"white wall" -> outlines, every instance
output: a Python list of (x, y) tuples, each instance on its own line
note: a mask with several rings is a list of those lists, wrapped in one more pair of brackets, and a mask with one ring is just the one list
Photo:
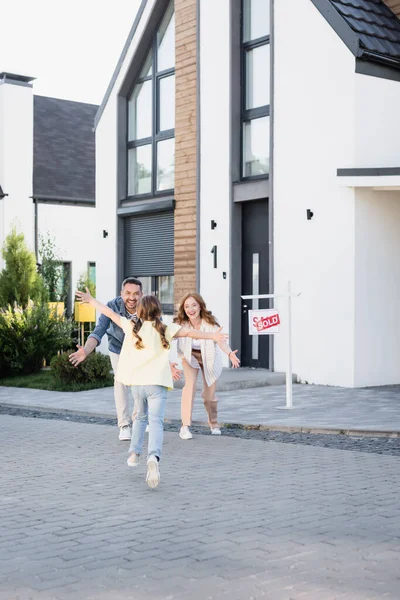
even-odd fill
[[(200, 155), (201, 166), (200, 171), (200, 291), (209, 307), (227, 331), (229, 327), (229, 294), (231, 274), (229, 269), (230, 253), (230, 184), (231, 180), (230, 163), (230, 21), (229, 2), (215, 2), (215, 0), (203, 0), (200, 4), (200, 125), (201, 150)], [(215, 244), (218, 249), (218, 269), (213, 269), (213, 256), (210, 251)], [(217, 221), (217, 227), (211, 231), (211, 220)], [(222, 279), (224, 270), (227, 274), (227, 279)]]
[(377, 192), (372, 190), (358, 189), (356, 193), (355, 249), (355, 386), (395, 384), (400, 384), (400, 196), (400, 192)]
[(399, 167), (400, 160), (400, 82), (356, 74), (355, 79), (356, 106), (355, 115), (355, 137), (356, 141), (355, 152), (355, 164), (360, 167)]
[[(275, 292), (282, 292), (290, 279), (294, 290), (302, 295), (293, 301), (293, 371), (304, 381), (333, 385), (352, 386), (354, 382), (354, 192), (349, 189), (339, 189), (335, 170), (340, 166), (354, 166), (354, 111), (355, 103), (354, 80), (354, 57), (309, 0), (281, 0), (275, 3), (275, 103), (273, 176), (274, 180), (274, 262)], [(283, 333), (275, 336), (275, 371), (282, 371), (286, 368), (285, 338)], [(306, 221), (306, 208), (315, 212), (312, 221)]]
[(87, 273), (88, 262), (97, 262), (98, 247), (100, 243), (101, 231), (97, 219), (96, 209), (91, 207), (84, 207), (61, 205), (38, 204), (38, 233), (44, 235), (48, 232), (54, 240), (62, 261), (71, 262), (72, 271), (71, 275), (72, 293), (76, 288), (77, 281), (82, 273)]
[[(0, 85), (0, 183), (3, 187), (3, 191), (9, 195), (0, 201), (1, 208), (0, 217), (0, 244), (11, 231), (12, 226), (16, 225), (17, 231), (24, 233), (27, 246), (34, 250), (34, 229), (32, 193), (33, 145), (33, 88), (6, 83)], [(0, 270), (5, 266), (0, 256)]]

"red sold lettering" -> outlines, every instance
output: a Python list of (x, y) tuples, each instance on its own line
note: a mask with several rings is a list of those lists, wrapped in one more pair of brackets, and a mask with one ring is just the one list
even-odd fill
[(274, 315), (259, 318), (255, 317), (253, 319), (253, 324), (259, 333), (260, 332), (264, 331), (272, 327), (278, 326), (280, 323), (279, 313)]

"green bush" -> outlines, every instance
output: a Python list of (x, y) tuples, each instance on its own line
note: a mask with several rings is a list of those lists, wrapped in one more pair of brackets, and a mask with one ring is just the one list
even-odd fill
[(70, 320), (57, 316), (50, 312), (47, 305), (35, 305), (30, 302), (26, 308), (15, 306), (0, 310), (0, 377), (12, 375), (36, 373), (42, 368), (44, 360), (49, 361), (51, 357), (59, 351), (69, 347), (71, 343), (71, 335), (72, 325)]
[(6, 265), (0, 274), (0, 306), (5, 307), (12, 305), (16, 302), (23, 307), (27, 306), (30, 299), (35, 300), (40, 298), (43, 287), (41, 277), (38, 275), (37, 270), (35, 254), (27, 248), (23, 233), (18, 234), (14, 227), (6, 239), (2, 249), (2, 255), (5, 261)]
[(111, 363), (109, 357), (100, 353), (92, 353), (81, 363), (76, 367), (69, 362), (69, 357), (73, 350), (71, 350), (63, 354), (53, 357), (50, 364), (52, 373), (56, 380), (63, 384), (76, 383), (109, 383), (111, 386), (113, 382), (113, 377), (110, 372), (111, 370)]

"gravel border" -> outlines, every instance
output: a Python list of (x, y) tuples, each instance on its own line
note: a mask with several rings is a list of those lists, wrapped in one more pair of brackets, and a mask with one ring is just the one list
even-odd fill
[[(363, 452), (391, 456), (400, 456), (400, 437), (351, 435), (337, 431), (335, 436), (331, 433), (292, 432), (250, 428), (246, 426), (235, 425), (221, 428), (222, 434), (226, 436), (268, 442), (295, 444), (300, 444), (317, 447), (321, 447), (339, 450)], [(80, 415), (71, 413), (55, 412), (0, 405), (0, 414), (23, 417), (76, 422), (81, 423), (106, 425), (116, 427), (116, 419), (97, 416)], [(178, 432), (180, 427), (180, 420), (165, 422), (164, 430), (168, 432)], [(192, 425), (190, 430), (197, 435), (210, 435), (208, 426)]]

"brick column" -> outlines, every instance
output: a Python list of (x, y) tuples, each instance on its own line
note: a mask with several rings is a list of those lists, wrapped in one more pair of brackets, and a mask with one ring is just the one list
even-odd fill
[(174, 241), (175, 261), (174, 283), (175, 287), (174, 299), (176, 305), (183, 294), (196, 289), (196, 108), (197, 78), (196, 55), (196, 0), (175, 0), (175, 61), (176, 92), (175, 151), (175, 237)]

